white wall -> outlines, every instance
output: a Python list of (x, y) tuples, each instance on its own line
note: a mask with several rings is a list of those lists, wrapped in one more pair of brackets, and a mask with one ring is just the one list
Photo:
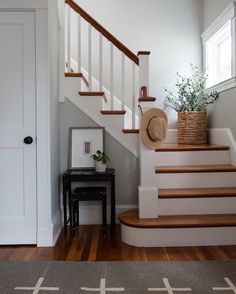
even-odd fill
[[(213, 106), (209, 108), (209, 121), (210, 127), (215, 128), (230, 128), (235, 138), (236, 138), (236, 125), (235, 120), (236, 98), (236, 89), (234, 88), (226, 91), (220, 94), (219, 98)], [(233, 1), (227, 0), (203, 0), (203, 30), (205, 30), (229, 4), (229, 3)]]
[[(98, 1), (86, 0), (77, 0), (77, 3), (82, 7), (130, 49), (135, 53), (141, 50), (147, 50), (151, 51), (150, 62), (150, 94), (158, 98), (158, 106), (162, 107), (163, 102), (165, 95), (163, 88), (174, 89), (174, 85), (176, 78), (176, 72), (185, 73), (189, 70), (188, 66), (191, 62), (198, 66), (201, 66), (201, 49), (200, 44), (201, 22), (201, 16), (202, 0), (111, 0), (102, 0)], [(175, 113), (169, 114), (170, 127), (175, 126)], [(115, 76), (115, 85), (120, 85), (120, 76)], [(85, 35), (83, 42), (87, 42)], [(109, 72), (108, 67), (104, 71)], [(105, 83), (108, 83), (105, 78)]]

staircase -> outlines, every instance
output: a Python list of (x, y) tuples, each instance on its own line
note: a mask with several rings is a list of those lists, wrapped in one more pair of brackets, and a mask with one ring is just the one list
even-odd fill
[[(120, 215), (120, 219), (122, 226), (122, 233), (123, 241), (131, 245), (148, 247), (157, 246), (198, 246), (236, 244), (236, 166), (231, 165), (230, 147), (222, 145), (206, 145), (196, 146), (172, 144), (164, 144), (156, 153), (155, 161), (153, 163), (152, 174), (155, 181), (148, 184), (149, 191), (145, 193), (145, 188), (141, 187), (140, 203), (142, 207), (141, 211), (143, 218), (139, 219), (140, 213), (138, 210), (131, 210)], [(157, 185), (153, 187), (153, 194), (150, 195), (150, 188), (154, 183)], [(143, 185), (147, 182), (144, 177)], [(150, 217), (147, 216), (151, 213)]]
[[(73, 103), (101, 126), (133, 154), (140, 158), (140, 185), (138, 190), (139, 204), (139, 209), (125, 212), (119, 216), (122, 232), (122, 239), (125, 243), (136, 246), (179, 246), (236, 244), (236, 167), (231, 163), (236, 163), (236, 144), (229, 131), (221, 130), (215, 130), (211, 132), (211, 144), (198, 146), (184, 145), (178, 145), (173, 130), (169, 130), (166, 142), (162, 147), (155, 151), (148, 150), (140, 140), (139, 131), (139, 114), (138, 105), (145, 111), (155, 106), (155, 98), (148, 96), (149, 80), (149, 51), (140, 51), (137, 56), (132, 52), (73, 1), (66, 0), (66, 12), (65, 97)], [(82, 34), (86, 34), (87, 44), (82, 43)], [(77, 59), (71, 54), (76, 51)], [(74, 38), (78, 40), (75, 48)], [(76, 30), (72, 25), (76, 22)], [(86, 56), (82, 55), (86, 51)]]

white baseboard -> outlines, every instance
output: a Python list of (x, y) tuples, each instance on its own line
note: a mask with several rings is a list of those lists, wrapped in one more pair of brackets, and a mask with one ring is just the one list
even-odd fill
[(62, 225), (61, 224), (61, 215), (59, 209), (56, 214), (54, 216), (52, 220), (51, 225), (49, 228), (41, 228), (37, 230), (37, 246), (40, 247), (49, 247), (54, 246), (60, 234)]

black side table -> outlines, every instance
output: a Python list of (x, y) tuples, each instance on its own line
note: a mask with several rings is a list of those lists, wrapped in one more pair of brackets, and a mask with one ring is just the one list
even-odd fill
[[(69, 170), (63, 174), (63, 198), (64, 220), (64, 230), (65, 236), (67, 233), (67, 225), (69, 222), (72, 227), (72, 190), (71, 186), (72, 182), (109, 182), (111, 189), (111, 226), (114, 227), (116, 222), (115, 201), (115, 170), (111, 168), (106, 170), (106, 172), (96, 172), (95, 169), (87, 169)], [(69, 216), (67, 216), (67, 207), (69, 207)]]

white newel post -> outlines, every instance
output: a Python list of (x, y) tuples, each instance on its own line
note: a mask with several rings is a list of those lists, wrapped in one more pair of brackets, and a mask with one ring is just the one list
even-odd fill
[[(143, 144), (141, 140), (141, 136), (139, 136), (140, 168), (140, 176), (139, 197), (139, 218), (154, 218), (158, 217), (158, 199), (156, 182), (155, 177), (155, 163), (153, 160), (153, 151), (149, 149)], [(150, 52), (143, 51), (138, 53), (139, 59), (139, 84), (140, 94), (142, 86), (147, 88), (147, 95), (149, 95), (149, 58)], [(140, 105), (143, 112), (144, 113), (151, 108), (155, 107), (155, 102), (139, 102)], [(142, 114), (140, 111), (140, 123)]]

